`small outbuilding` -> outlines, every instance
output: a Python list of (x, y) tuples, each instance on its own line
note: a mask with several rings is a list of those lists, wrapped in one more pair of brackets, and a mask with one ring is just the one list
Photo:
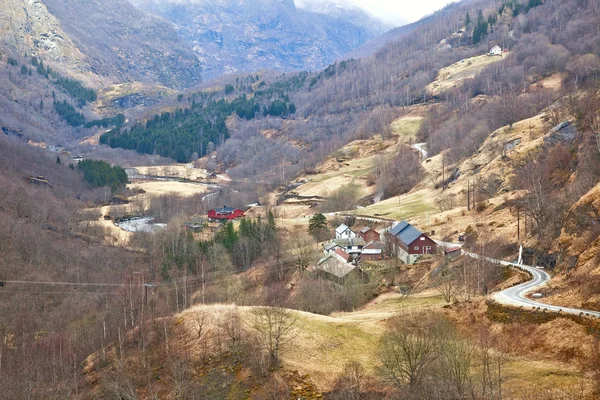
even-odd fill
[(448, 247), (444, 249), (444, 255), (449, 258), (455, 258), (461, 255), (461, 247), (459, 246), (451, 246), (453, 247)]
[(362, 250), (361, 255), (361, 261), (379, 261), (383, 260), (383, 250), (382, 245), (374, 242), (371, 242), (365, 246)]
[(355, 265), (348, 263), (345, 258), (335, 251), (319, 260), (316, 266), (315, 271), (318, 275), (330, 280), (341, 285), (343, 285), (348, 278), (352, 275), (354, 275), (362, 281), (368, 280), (368, 276)]

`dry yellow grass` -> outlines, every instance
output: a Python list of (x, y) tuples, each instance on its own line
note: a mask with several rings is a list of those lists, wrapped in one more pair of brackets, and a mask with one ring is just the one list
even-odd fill
[(131, 188), (139, 188), (145, 190), (148, 196), (156, 196), (170, 193), (174, 193), (180, 196), (187, 197), (208, 192), (209, 188), (203, 185), (190, 183), (170, 181), (136, 181), (127, 186)]
[(441, 69), (438, 74), (436, 80), (429, 84), (426, 89), (433, 95), (438, 95), (444, 91), (457, 86), (457, 84), (466, 79), (473, 78), (487, 66), (494, 63), (502, 60), (509, 53), (506, 53), (502, 56), (493, 56), (483, 55), (465, 59), (449, 66)]
[(408, 115), (409, 116), (404, 116), (392, 122), (391, 127), (392, 133), (399, 136), (401, 140), (408, 142), (414, 142), (418, 131), (420, 128), (424, 118), (422, 116)]

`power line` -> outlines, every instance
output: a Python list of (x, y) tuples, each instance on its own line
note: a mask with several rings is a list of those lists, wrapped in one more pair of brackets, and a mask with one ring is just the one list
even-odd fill
[(59, 282), (37, 281), (26, 281), (8, 280), (4, 280), (0, 281), (6, 284), (10, 284), (37, 285), (43, 285), (76, 286), (80, 286), (103, 287), (123, 287), (138, 286), (142, 287), (147, 286), (156, 286), (151, 284), (127, 283), (118, 284), (110, 283), (93, 283), (83, 282), (79, 283), (75, 282)]
[(0, 290), (0, 294), (3, 293), (13, 293), (36, 294), (63, 294), (68, 295), (72, 294), (87, 295), (111, 295), (118, 294), (118, 292), (71, 292), (61, 291), (63, 292), (55, 291), (28, 291), (24, 290), (22, 291), (4, 290)]

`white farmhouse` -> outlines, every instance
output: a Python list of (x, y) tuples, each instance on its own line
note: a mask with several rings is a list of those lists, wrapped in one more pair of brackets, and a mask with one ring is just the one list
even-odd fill
[(488, 54), (492, 56), (498, 56), (502, 55), (502, 49), (500, 46), (496, 45), (490, 50)]
[(356, 236), (355, 232), (352, 231), (349, 227), (344, 224), (341, 224), (335, 231), (336, 235), (336, 239), (348, 239), (355, 238)]

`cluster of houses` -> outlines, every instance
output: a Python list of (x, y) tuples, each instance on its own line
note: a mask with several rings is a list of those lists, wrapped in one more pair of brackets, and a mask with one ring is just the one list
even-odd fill
[(335, 229), (335, 239), (324, 246), (325, 256), (318, 261), (315, 269), (318, 274), (322, 274), (326, 277), (341, 284), (352, 274), (356, 275), (364, 281), (365, 275), (360, 265), (364, 262), (382, 261), (387, 255), (385, 249), (406, 264), (414, 264), (422, 255), (436, 254), (438, 250), (437, 243), (426, 234), (406, 221), (402, 221), (393, 224), (390, 229), (385, 229), (379, 232), (370, 227), (366, 227), (356, 232), (344, 224)]

